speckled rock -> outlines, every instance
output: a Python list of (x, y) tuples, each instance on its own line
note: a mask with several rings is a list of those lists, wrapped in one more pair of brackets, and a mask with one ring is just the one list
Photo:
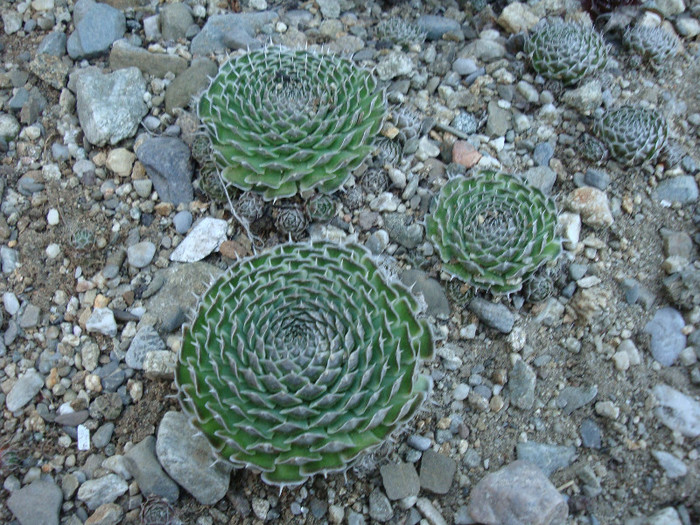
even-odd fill
[(572, 191), (567, 197), (565, 204), (569, 210), (580, 215), (583, 222), (593, 228), (603, 228), (608, 227), (613, 224), (614, 220), (611, 212), (607, 195), (603, 192), (593, 187), (583, 187)]
[(58, 525), (60, 508), (63, 501), (63, 491), (50, 479), (39, 479), (26, 486), (13, 492), (7, 500), (7, 506), (21, 525)]

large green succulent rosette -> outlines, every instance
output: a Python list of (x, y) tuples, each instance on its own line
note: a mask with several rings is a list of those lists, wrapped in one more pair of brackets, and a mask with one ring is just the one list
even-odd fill
[(211, 140), (213, 153), (224, 178), (240, 189), (260, 192), (266, 200), (291, 197), (297, 193), (316, 188), (321, 192), (330, 193), (336, 190), (346, 181), (350, 174), (374, 149), (372, 143), (382, 125), (385, 114), (384, 95), (371, 73), (342, 58), (303, 51), (266, 47), (229, 60), (223, 64), (207, 90), (201, 96), (198, 106), (199, 116)]
[(212, 285), (202, 298), (192, 323), (185, 328), (175, 376), (182, 407), (220, 455), (239, 467), (250, 467), (261, 472), (264, 482), (282, 486), (302, 484), (309, 476), (346, 469), (359, 454), (380, 444), (415, 413), (430, 391), (430, 380), (418, 372), (422, 360), (432, 356), (433, 344), (428, 322), (417, 318), (418, 304), (409, 291), (398, 283), (389, 282), (374, 264), (368, 252), (361, 246), (319, 242), (282, 245), (268, 252), (239, 261)]
[(608, 53), (607, 46), (601, 35), (591, 27), (575, 23), (563, 22), (547, 22), (535, 29), (525, 42), (525, 51), (529, 56), (534, 69), (543, 76), (552, 79), (559, 80), (566, 84), (572, 84), (592, 73), (606, 68)]
[(451, 180), (441, 189), (433, 213), (426, 218), (427, 236), (436, 248), (443, 263), (443, 269), (455, 277), (478, 288), (489, 290), (496, 294), (506, 294), (519, 291), (524, 283), (538, 268), (557, 257), (561, 252), (561, 239), (556, 235), (557, 219), (556, 208), (553, 201), (539, 190), (511, 175), (495, 171), (485, 170), (470, 178), (458, 177)]

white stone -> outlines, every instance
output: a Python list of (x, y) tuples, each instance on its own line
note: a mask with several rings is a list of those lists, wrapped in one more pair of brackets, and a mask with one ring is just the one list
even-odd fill
[(20, 30), (22, 26), (22, 18), (19, 13), (13, 10), (8, 10), (2, 14), (2, 18), (5, 32), (5, 34), (9, 35), (14, 33)]
[(50, 243), (47, 247), (45, 251), (46, 255), (51, 259), (53, 259), (59, 256), (61, 252), (61, 248), (59, 244), (55, 243)]
[(187, 236), (177, 247), (170, 256), (170, 260), (176, 262), (195, 262), (201, 260), (217, 249), (226, 238), (227, 222), (223, 220), (208, 217), (203, 219), (195, 225)]
[(571, 251), (575, 250), (579, 241), (581, 229), (581, 216), (575, 213), (563, 212), (558, 215), (558, 220), (561, 228), (564, 248)]
[(370, 201), (369, 206), (372, 211), (383, 212), (392, 212), (397, 210), (400, 203), (397, 197), (393, 193), (389, 192), (385, 192), (380, 194), (376, 197)]
[(115, 337), (117, 333), (117, 325), (112, 311), (108, 308), (95, 308), (86, 323), (86, 330), (89, 332), (95, 332), (100, 333), (109, 337)]
[(32, 0), (31, 4), (33, 9), (36, 11), (48, 11), (54, 9), (54, 0)]
[(15, 294), (11, 292), (5, 292), (3, 295), (3, 303), (5, 310), (10, 316), (14, 316), (17, 312), (19, 310), (20, 304)]
[(519, 2), (513, 2), (504, 8), (497, 21), (505, 30), (513, 34), (532, 29), (539, 21), (539, 16), (533, 13), (528, 6)]
[(700, 435), (700, 404), (692, 398), (687, 395), (665, 384), (661, 384), (654, 387), (652, 392), (659, 405), (654, 411), (657, 418), (665, 425), (671, 429), (679, 432), (687, 437), (694, 438)]
[(619, 371), (625, 371), (629, 369), (630, 364), (629, 355), (626, 351), (622, 350), (615, 353), (612, 358), (615, 364), (616, 369)]
[(652, 455), (654, 456), (665, 471), (668, 478), (673, 479), (683, 477), (687, 474), (688, 470), (687, 467), (683, 461), (672, 454), (664, 451), (656, 450), (652, 450)]
[(133, 164), (136, 158), (135, 154), (125, 148), (118, 148), (111, 150), (106, 160), (106, 167), (116, 174), (121, 177), (126, 177), (130, 175)]
[(48, 224), (48, 225), (53, 226), (57, 225), (59, 222), (59, 215), (58, 210), (57, 210), (53, 208), (48, 211), (46, 219)]
[(681, 13), (685, 11), (685, 7), (684, 0), (655, 0), (655, 4), (661, 13), (663, 14), (665, 18), (669, 18), (673, 16)]
[(595, 410), (597, 414), (614, 420), (618, 418), (620, 409), (610, 401), (602, 401), (595, 404)]

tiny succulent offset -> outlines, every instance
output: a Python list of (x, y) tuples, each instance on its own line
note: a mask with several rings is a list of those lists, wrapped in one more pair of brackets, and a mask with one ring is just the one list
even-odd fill
[(238, 467), (249, 467), (260, 472), (265, 482), (281, 486), (301, 485), (309, 476), (345, 470), (363, 453), (379, 445), (413, 416), (429, 393), (431, 380), (419, 373), (421, 362), (433, 355), (433, 341), (427, 321), (417, 318), (418, 302), (403, 285), (389, 281), (375, 265), (368, 251), (360, 246), (317, 242), (285, 244), (265, 253), (236, 262), (202, 297), (191, 324), (185, 327), (176, 370), (176, 380), (182, 407), (219, 455)]
[(379, 22), (375, 29), (377, 40), (386, 40), (392, 43), (406, 48), (412, 44), (421, 44), (425, 41), (427, 34), (417, 25), (398, 17), (394, 17)]
[(557, 234), (557, 212), (553, 201), (539, 190), (511, 175), (495, 171), (485, 170), (470, 178), (457, 177), (447, 182), (440, 192), (433, 212), (426, 219), (427, 236), (435, 247), (443, 264), (443, 269), (453, 276), (477, 288), (488, 290), (495, 294), (507, 294), (519, 291), (536, 270), (561, 254), (561, 240)]
[(307, 219), (301, 207), (297, 204), (289, 203), (278, 207), (275, 221), (275, 225), (279, 233), (283, 235), (290, 235), (294, 237), (298, 237), (305, 231), (308, 225)]
[(306, 211), (311, 221), (328, 222), (336, 215), (336, 202), (333, 197), (325, 194), (316, 194), (306, 202)]
[(225, 63), (199, 100), (198, 113), (210, 139), (213, 157), (220, 168), (223, 177), (239, 189), (260, 192), (266, 200), (291, 197), (298, 193), (314, 189), (330, 194), (344, 184), (352, 171), (374, 150), (373, 140), (381, 128), (386, 112), (383, 93), (371, 73), (342, 58), (302, 51), (266, 47), (231, 59)]
[(608, 51), (607, 46), (600, 34), (591, 27), (580, 24), (567, 22), (547, 22), (536, 28), (525, 41), (525, 51), (529, 56), (534, 69), (546, 78), (560, 81), (566, 84), (572, 84), (593, 73), (604, 69), (607, 65)]
[(666, 144), (669, 133), (667, 123), (663, 116), (653, 109), (648, 109), (637, 106), (624, 106), (608, 112), (600, 119), (595, 122), (593, 130), (597, 137), (605, 143), (612, 159), (627, 165), (636, 165), (655, 160)]
[(626, 46), (631, 49), (644, 59), (648, 61), (656, 68), (660, 68), (669, 62), (669, 60), (675, 56), (678, 48), (678, 41), (675, 35), (660, 27), (655, 27), (640, 25), (636, 25), (627, 29), (623, 36), (623, 40)]

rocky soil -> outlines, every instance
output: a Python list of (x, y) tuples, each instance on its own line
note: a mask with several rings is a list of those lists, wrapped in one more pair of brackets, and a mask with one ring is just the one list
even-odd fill
[[(536, 75), (523, 52), (523, 34), (547, 17), (591, 21), (574, 0), (509, 2), (295, 0), (188, 0), (182, 3), (153, 0), (4, 0), (0, 36), (0, 260), (0, 402), (3, 412), (0, 434), (0, 522), (22, 524), (231, 523), (543, 523), (610, 524), (688, 524), (700, 522), (700, 289), (698, 180), (700, 1), (658, 0), (630, 16), (678, 34), (679, 54), (659, 72), (623, 48), (613, 18), (607, 34), (612, 54), (606, 72), (567, 88)], [(401, 280), (424, 298), (436, 338), (436, 356), (424, 365), (435, 386), (429, 403), (400, 435), (345, 473), (311, 480), (300, 488), (281, 491), (262, 483), (256, 474), (217, 463), (204, 438), (189, 427), (175, 399), (172, 377), (183, 324), (211, 278), (239, 258), (287, 240), (273, 225), (280, 208), (270, 204), (248, 235), (223, 203), (208, 198), (189, 148), (199, 125), (191, 103), (228, 55), (266, 44), (301, 47), (348, 56), (377, 73), (392, 108), (410, 108), (422, 124), (394, 165), (382, 164), (389, 185), (363, 184), (365, 169), (388, 159), (370, 159), (335, 196), (339, 212), (329, 224), (312, 223), (299, 237), (359, 242), (387, 261)], [(423, 221), (432, 199), (449, 176), (486, 167), (519, 174), (557, 201), (564, 244), (553, 295), (538, 303), (518, 294), (498, 300), (450, 282), (425, 235)], [(598, 166), (580, 156), (581, 137), (606, 109), (629, 103), (656, 108), (670, 122), (670, 147), (656, 162), (630, 168), (611, 160)], [(427, 40), (397, 47), (375, 38), (375, 24), (391, 16), (400, 16), (426, 30)]]

